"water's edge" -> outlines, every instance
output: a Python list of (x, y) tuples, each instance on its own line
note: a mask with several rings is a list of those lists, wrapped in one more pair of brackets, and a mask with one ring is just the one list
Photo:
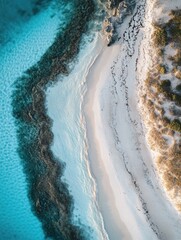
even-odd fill
[(81, 36), (87, 29), (87, 24), (94, 12), (94, 4), (92, 0), (85, 1), (77, 1), (75, 4), (76, 11), (63, 34), (59, 32), (53, 44), (43, 56), (37, 64), (26, 71), (23, 77), (19, 78), (15, 84), (15, 90), (12, 96), (13, 115), (16, 120), (19, 147), (18, 151), (23, 163), (24, 170), (26, 174), (29, 190), (29, 196), (33, 210), (42, 223), (46, 236), (55, 239), (86, 239), (90, 237), (88, 232), (81, 224), (78, 226), (73, 224), (72, 219), (73, 203), (73, 199), (68, 190), (68, 188), (64, 181), (61, 180), (61, 176), (63, 176), (64, 166), (63, 162), (60, 163), (53, 155), (50, 148), (53, 139), (53, 135), (51, 131), (52, 123), (46, 113), (45, 100), (45, 90), (48, 84), (55, 82), (57, 74), (68, 74), (67, 63), (78, 53)]

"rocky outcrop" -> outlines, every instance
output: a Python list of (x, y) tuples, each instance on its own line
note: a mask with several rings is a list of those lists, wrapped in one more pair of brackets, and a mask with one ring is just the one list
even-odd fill
[(118, 38), (118, 34), (117, 30), (118, 26), (120, 26), (124, 20), (128, 15), (132, 14), (136, 4), (136, 1), (134, 0), (108, 0), (107, 4), (106, 5), (107, 11), (107, 15), (105, 18), (103, 25), (103, 31), (106, 37), (108, 45), (109, 46), (115, 42)]

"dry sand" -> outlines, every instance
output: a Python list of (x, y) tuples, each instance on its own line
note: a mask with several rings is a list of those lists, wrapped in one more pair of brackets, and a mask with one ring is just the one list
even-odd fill
[(168, 239), (179, 240), (181, 235), (181, 221), (180, 217), (168, 200), (158, 180), (155, 172), (151, 154), (149, 149), (145, 140), (145, 136), (138, 109), (138, 98), (137, 93), (138, 79), (137, 64), (139, 56), (140, 45), (144, 36), (144, 32), (146, 27), (142, 28), (145, 20), (145, 10), (147, 15), (150, 11), (152, 0), (146, 5), (145, 1), (139, 1), (137, 7), (133, 16), (129, 18), (123, 25), (120, 34), (121, 39), (119, 43), (109, 48), (104, 47), (92, 66), (87, 77), (87, 92), (85, 96), (83, 108), (86, 122), (90, 165), (93, 175), (96, 180), (98, 201), (106, 229), (111, 240), (131, 239), (140, 240)]

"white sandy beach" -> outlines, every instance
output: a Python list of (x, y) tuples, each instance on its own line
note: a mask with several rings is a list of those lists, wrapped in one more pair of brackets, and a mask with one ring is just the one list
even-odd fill
[(108, 48), (101, 37), (95, 37), (93, 41), (82, 48), (80, 54), (73, 63), (75, 66), (69, 76), (61, 79), (58, 83), (47, 91), (47, 103), (48, 113), (53, 121), (54, 142), (52, 148), (55, 155), (66, 163), (64, 178), (68, 185), (75, 202), (74, 217), (75, 223), (83, 220), (83, 224), (93, 227), (93, 239), (128, 240), (180, 240), (181, 234), (181, 220), (180, 216), (170, 203), (161, 185), (155, 170), (152, 154), (146, 141), (145, 128), (142, 123), (139, 105), (138, 89), (141, 75), (143, 80), (146, 73), (141, 70), (146, 69), (149, 52), (146, 36), (153, 18), (152, 9), (155, 0), (139, 0), (133, 16), (128, 16), (120, 28), (119, 42)]
[[(85, 96), (83, 110), (84, 108), (86, 121), (88, 144), (88, 150), (91, 170), (97, 184), (97, 193), (98, 203), (103, 217), (104, 223), (110, 239), (115, 240), (125, 239), (146, 240), (160, 239), (169, 240), (179, 240), (181, 236), (181, 219), (179, 215), (168, 200), (159, 182), (155, 171), (151, 153), (145, 139), (145, 135), (138, 108), (138, 102), (137, 89), (139, 81), (136, 77), (141, 74), (138, 70), (137, 64), (141, 47), (145, 46), (141, 44), (151, 20), (149, 17), (153, 1), (149, 1), (139, 1), (136, 9), (134, 15), (121, 26), (121, 39), (119, 43), (109, 48), (105, 47), (99, 55), (90, 70), (87, 79), (87, 92)], [(145, 65), (145, 59), (141, 62), (139, 58), (139, 64)]]

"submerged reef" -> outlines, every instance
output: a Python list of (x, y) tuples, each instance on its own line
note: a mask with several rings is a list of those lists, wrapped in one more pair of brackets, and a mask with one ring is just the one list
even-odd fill
[(29, 197), (31, 202), (32, 210), (42, 223), (43, 229), (47, 237), (59, 240), (72, 240), (91, 239), (90, 229), (80, 223), (76, 225), (73, 221), (72, 215), (74, 206), (73, 199), (69, 192), (66, 183), (62, 180), (65, 164), (53, 156), (51, 149), (53, 135), (51, 131), (52, 123), (46, 112), (45, 99), (45, 91), (47, 86), (55, 82), (58, 74), (68, 74), (67, 64), (76, 56), (79, 51), (79, 47), (82, 34), (88, 29), (88, 23), (93, 16), (95, 11), (95, 6), (93, 0), (79, 0), (72, 3), (75, 10), (66, 28), (58, 33), (53, 44), (42, 57), (38, 63), (26, 71), (22, 77), (15, 82), (15, 89), (12, 96), (13, 115), (16, 120), (18, 141), (19, 145), (18, 152), (22, 161), (28, 184), (28, 189)]
[(157, 154), (156, 161), (156, 165), (161, 177), (162, 182), (168, 194), (178, 211), (181, 211), (181, 118), (180, 120), (181, 112), (181, 50), (181, 9), (170, 11), (169, 18), (170, 19), (165, 22), (161, 20), (154, 23), (153, 26), (153, 31), (151, 37), (152, 44), (155, 52), (152, 67), (148, 73), (147, 78), (144, 84), (146, 94), (142, 96), (147, 118), (146, 122), (149, 127), (148, 136), (148, 140), (151, 147)]

